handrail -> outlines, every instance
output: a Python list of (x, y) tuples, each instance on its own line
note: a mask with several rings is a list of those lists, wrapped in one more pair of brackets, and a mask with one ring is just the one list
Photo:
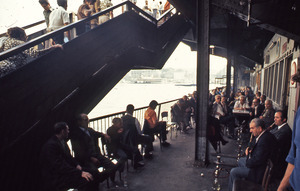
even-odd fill
[(174, 7), (172, 7), (172, 8), (168, 10), (164, 13), (162, 13), (164, 14), (160, 16), (157, 20), (158, 23), (162, 18), (163, 18), (169, 13), (174, 10)]
[[(20, 52), (32, 47), (49, 39), (59, 34), (77, 27), (84, 23), (93, 19), (95, 19), (102, 15), (106, 14), (115, 9), (124, 5), (128, 5), (129, 7), (129, 11), (132, 7), (133, 8), (144, 15), (144, 16), (148, 18), (157, 25), (158, 20), (157, 20), (147, 13), (140, 8), (138, 7), (128, 0), (127, 1), (119, 3), (120, 4), (115, 5), (97, 13), (89, 17), (76, 22), (65, 26), (61, 28), (43, 35), (18, 46), (15, 47), (7, 50), (0, 53), (0, 61), (1, 61), (14, 55)], [(35, 26), (36, 22), (35, 24), (24, 26), (28, 28), (32, 26)], [(43, 23), (43, 21), (40, 21), (36, 23), (40, 23)]]
[(96, 18), (111, 11), (112, 10), (128, 3), (128, 1), (124, 2), (122, 2), (116, 5), (104, 10), (99, 12), (92, 16), (74, 23), (67, 25), (61, 28), (36, 38), (36, 39), (26, 42), (23, 44), (10, 49), (0, 53), (0, 61), (7, 58), (12, 56), (18, 53), (36, 45), (49, 39), (61, 33), (72, 29), (79, 26), (80, 25), (85, 22)]
[[(126, 111), (122, 111), (120, 112), (114, 113), (98, 117), (90, 119), (90, 123), (92, 121), (94, 121), (110, 117), (117, 115), (124, 114), (126, 113)], [(179, 98), (177, 99), (171, 100), (157, 104), (160, 105), (165, 104), (179, 100)], [(150, 106), (145, 106), (143, 107), (142, 107), (134, 109), (134, 111), (135, 111), (148, 108)]]
[[(46, 20), (43, 20), (36, 22), (32, 24), (27, 25), (23, 27), (20, 28), (27, 29), (28, 29), (35, 26), (39, 25), (46, 22), (44, 21)], [(0, 37), (2, 37), (6, 35), (7, 33), (6, 32), (1, 34), (0, 33)]]
[[(119, 112), (90, 119), (89, 126), (97, 131), (105, 133), (108, 128), (112, 125), (112, 121), (114, 117), (120, 117), (124, 116), (126, 112), (124, 111), (120, 111), (122, 112)], [(148, 106), (143, 106), (145, 107), (141, 107), (134, 110), (134, 115), (138, 120), (140, 123), (142, 129), (144, 122), (144, 113), (145, 113)], [(161, 114), (162, 108), (166, 109), (166, 107), (168, 108), (168, 112), (170, 112), (171, 105), (168, 106), (170, 103), (178, 101), (180, 99), (176, 99), (174, 100), (167, 101), (165, 102), (159, 103), (157, 109), (156, 107), (158, 120)], [(168, 120), (170, 119), (169, 117)]]

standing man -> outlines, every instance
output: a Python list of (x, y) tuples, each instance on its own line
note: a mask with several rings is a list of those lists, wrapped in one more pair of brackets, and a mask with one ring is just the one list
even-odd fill
[(102, 166), (105, 170), (105, 174), (109, 174), (110, 177), (113, 183), (115, 179), (115, 173), (119, 165), (120, 164), (115, 164), (107, 158), (101, 154), (98, 141), (100, 137), (104, 138), (108, 141), (110, 141), (110, 137), (107, 135), (96, 131), (89, 127), (88, 128), (89, 119), (87, 115), (82, 113), (76, 117), (77, 123), (77, 127), (73, 129), (71, 139), (72, 147), (74, 151), (76, 160), (84, 167), (93, 169), (97, 169)]
[[(46, 32), (50, 32), (49, 25), (49, 19), (50, 13), (54, 10), (50, 5), (48, 1), (49, 0), (39, 0), (40, 5), (44, 8), (43, 14), (44, 14), (46, 25), (47, 27)], [(52, 43), (52, 39), (48, 39), (50, 40), (46, 40), (45, 43), (45, 48), (49, 48)]]
[(49, 27), (49, 19), (50, 13), (54, 10), (50, 5), (48, 1), (49, 0), (39, 0), (40, 5), (44, 8), (43, 15), (44, 13), (45, 20), (47, 27), (47, 31), (50, 29), (48, 29)]
[(142, 134), (142, 132), (140, 124), (137, 118), (133, 117), (134, 107), (132, 104), (128, 104), (126, 108), (126, 115), (122, 116), (124, 133), (123, 136), (123, 142), (128, 145), (129, 145), (135, 149), (135, 150), (138, 149), (138, 145), (141, 144), (145, 145), (145, 153), (144, 157), (151, 160), (152, 156), (151, 149), (152, 141), (151, 137), (147, 135)]
[[(49, 17), (49, 29), (52, 31), (56, 30), (70, 23), (69, 16), (68, 12), (66, 11), (67, 9), (68, 3), (67, 5), (67, 0), (57, 0), (58, 8), (52, 11)], [(64, 33), (62, 33), (52, 38), (56, 44), (64, 44)], [(68, 31), (66, 32), (68, 39), (70, 39), (70, 35)]]
[(153, 17), (156, 19), (157, 18), (158, 8), (159, 6), (157, 0), (153, 0), (151, 7), (153, 13)]
[(267, 131), (265, 126), (264, 121), (258, 118), (254, 118), (250, 123), (250, 131), (255, 138), (255, 142), (253, 148), (247, 148), (245, 152), (246, 158), (239, 159), (238, 163), (238, 167), (233, 168), (230, 173), (229, 182), (229, 191), (232, 191), (233, 184), (236, 179), (246, 178), (246, 179), (260, 184), (263, 178), (268, 159), (271, 159), (271, 156), (275, 148), (274, 145), (276, 145), (276, 138), (268, 131)]
[(166, 133), (167, 135), (166, 128), (166, 122), (160, 121), (158, 121), (157, 116), (155, 110), (158, 104), (159, 103), (155, 100), (152, 100), (149, 105), (149, 106), (144, 115), (144, 117), (145, 121), (143, 130), (145, 135), (146, 134), (149, 135), (152, 139), (153, 142), (154, 140), (154, 134), (156, 133), (160, 133), (161, 138), (163, 142), (162, 145), (164, 146), (168, 146), (171, 144), (166, 141), (167, 139)]
[(55, 190), (66, 190), (72, 188), (84, 188), (88, 190), (92, 190), (96, 191), (99, 183), (94, 178), (89, 172), (83, 171), (81, 166), (77, 162), (70, 154), (70, 150), (66, 142), (67, 138), (68, 140), (69, 129), (68, 125), (64, 122), (59, 122), (54, 125), (54, 131), (55, 135), (50, 138), (42, 148), (40, 156), (40, 160), (42, 175), (44, 181), (45, 189), (50, 191)]
[[(78, 20), (81, 20), (86, 18), (92, 15), (95, 11), (94, 6), (95, 0), (84, 0), (84, 4), (81, 5), (78, 10), (77, 15)], [(90, 30), (91, 30), (92, 26), (92, 21), (88, 21), (90, 22), (84, 23), (80, 26), (76, 28), (76, 32), (78, 36), (79, 35)]]

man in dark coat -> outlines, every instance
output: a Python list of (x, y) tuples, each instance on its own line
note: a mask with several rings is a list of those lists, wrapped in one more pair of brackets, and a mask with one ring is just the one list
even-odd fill
[(287, 123), (287, 112), (285, 111), (280, 111), (282, 110), (275, 112), (274, 120), (275, 126), (269, 131), (276, 137), (277, 141), (277, 148), (276, 157), (274, 163), (274, 168), (273, 170), (274, 178), (282, 179), (284, 173), (287, 166), (287, 162), (285, 160), (289, 152), (291, 144), (292, 135), (292, 131), (288, 124)]
[(63, 122), (59, 122), (54, 125), (54, 129), (55, 135), (51, 137), (43, 147), (41, 151), (40, 158), (40, 162), (43, 180), (44, 180), (45, 190), (53, 191), (60, 190), (66, 190), (72, 188), (84, 188), (88, 190), (97, 190), (99, 182), (95, 179), (91, 173), (82, 170), (82, 168), (72, 156), (71, 156), (69, 148), (66, 142), (69, 132), (69, 128), (67, 124)]
[(110, 175), (111, 180), (114, 182), (115, 173), (119, 165), (120, 164), (115, 164), (110, 160), (101, 154), (100, 149), (98, 143), (98, 137), (102, 137), (108, 140), (111, 138), (108, 135), (98, 132), (89, 127), (88, 128), (89, 119), (86, 114), (80, 114), (76, 117), (77, 119), (77, 127), (72, 130), (72, 134), (71, 139), (72, 147), (74, 151), (76, 160), (84, 167), (93, 169), (97, 169), (102, 166), (105, 170), (105, 173)]
[(251, 118), (256, 118), (260, 117), (264, 110), (264, 108), (260, 103), (260, 101), (256, 98), (254, 99), (253, 100), (251, 108), (250, 113)]
[[(128, 104), (126, 109), (126, 113), (127, 114), (122, 117), (124, 133), (123, 131), (123, 143), (133, 148), (133, 149), (138, 151), (138, 145), (141, 144), (145, 145), (145, 153), (144, 157), (148, 159), (152, 159), (152, 155), (151, 151), (154, 150), (151, 148), (152, 142), (152, 140), (150, 136), (143, 134), (142, 133), (141, 126), (137, 118), (133, 117), (134, 107), (132, 104)], [(139, 160), (140, 153), (138, 153), (136, 159), (134, 160)]]
[(228, 187), (230, 191), (232, 190), (233, 184), (236, 179), (246, 178), (248, 180), (252, 181), (256, 183), (261, 183), (267, 163), (268, 159), (272, 159), (272, 154), (276, 148), (276, 139), (273, 134), (266, 130), (265, 126), (264, 121), (258, 118), (256, 118), (251, 121), (250, 126), (250, 131), (255, 138), (254, 146), (251, 150), (247, 148), (245, 152), (247, 158), (241, 158), (238, 162), (238, 167), (233, 168), (230, 173), (229, 181), (229, 185)]
[(273, 105), (271, 100), (266, 100), (265, 103), (265, 108), (263, 112), (259, 118), (263, 120), (264, 121), (267, 128), (268, 128), (273, 124), (274, 120), (274, 116), (276, 111), (273, 109)]

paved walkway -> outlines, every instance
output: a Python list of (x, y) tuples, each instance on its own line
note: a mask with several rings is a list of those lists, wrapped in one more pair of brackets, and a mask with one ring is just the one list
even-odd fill
[[(145, 160), (145, 165), (142, 169), (134, 170), (130, 165), (129, 172), (123, 172), (123, 178), (125, 181), (125, 186), (107, 189), (105, 181), (101, 185), (101, 190), (119, 190), (142, 191), (204, 191), (213, 190), (214, 171), (216, 166), (213, 162), (216, 161), (216, 156), (210, 155), (211, 164), (206, 167), (199, 167), (195, 165), (194, 156), (195, 158), (195, 130), (191, 129), (187, 134), (179, 134), (176, 138), (173, 132), (173, 138), (168, 140), (171, 144), (171, 146), (160, 151), (158, 142), (154, 142), (154, 158), (151, 160)], [(219, 180), (221, 186), (221, 190), (227, 190), (228, 178), (228, 171), (230, 171), (231, 167), (224, 167), (225, 168), (221, 172)], [(236, 141), (230, 141), (226, 146), (222, 146), (222, 154), (229, 154), (236, 153), (237, 146)], [(223, 162), (235, 165), (237, 159), (221, 157)], [(211, 153), (216, 153), (211, 146), (209, 146)], [(204, 176), (200, 176), (202, 172)]]

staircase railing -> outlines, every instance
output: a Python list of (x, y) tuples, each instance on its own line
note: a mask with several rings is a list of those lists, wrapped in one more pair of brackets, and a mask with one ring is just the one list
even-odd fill
[[(158, 21), (165, 17), (170, 13), (173, 9), (171, 9), (161, 16), (158, 20), (154, 18), (150, 15), (129, 1), (125, 1), (101, 11), (87, 18), (81, 20), (74, 23), (72, 23), (54, 31), (44, 34), (33, 39), (23, 44), (2, 52), (0, 54), (0, 61), (10, 57), (32, 47), (44, 42), (58, 35), (76, 28), (81, 26), (85, 23), (90, 21), (110, 12), (118, 8), (123, 6), (127, 6), (127, 10), (130, 11), (132, 10), (142, 15), (152, 22), (152, 23), (157, 25)], [(44, 22), (45, 21), (39, 21), (39, 22), (26, 26), (25, 25), (26, 29), (36, 26)], [(5, 34), (1, 34), (0, 37), (4, 35)]]
[[(124, 111), (120, 111), (122, 112), (119, 112), (90, 119), (89, 126), (95, 130), (97, 131), (106, 133), (106, 131), (112, 124), (112, 122), (113, 118), (118, 117), (120, 118), (121, 117), (127, 112)], [(161, 112), (166, 111), (168, 111), (169, 115), (167, 116), (171, 116), (170, 113), (170, 107), (180, 99), (175, 99), (173, 100), (168, 101), (160, 103), (159, 103), (156, 109), (156, 111), (159, 121), (161, 114)], [(144, 116), (146, 109), (147, 111), (148, 106), (143, 106), (145, 107), (136, 108), (134, 111), (133, 116), (137, 118), (141, 125), (141, 129), (143, 127), (144, 121)], [(169, 120), (172, 118), (168, 117), (168, 121)]]

